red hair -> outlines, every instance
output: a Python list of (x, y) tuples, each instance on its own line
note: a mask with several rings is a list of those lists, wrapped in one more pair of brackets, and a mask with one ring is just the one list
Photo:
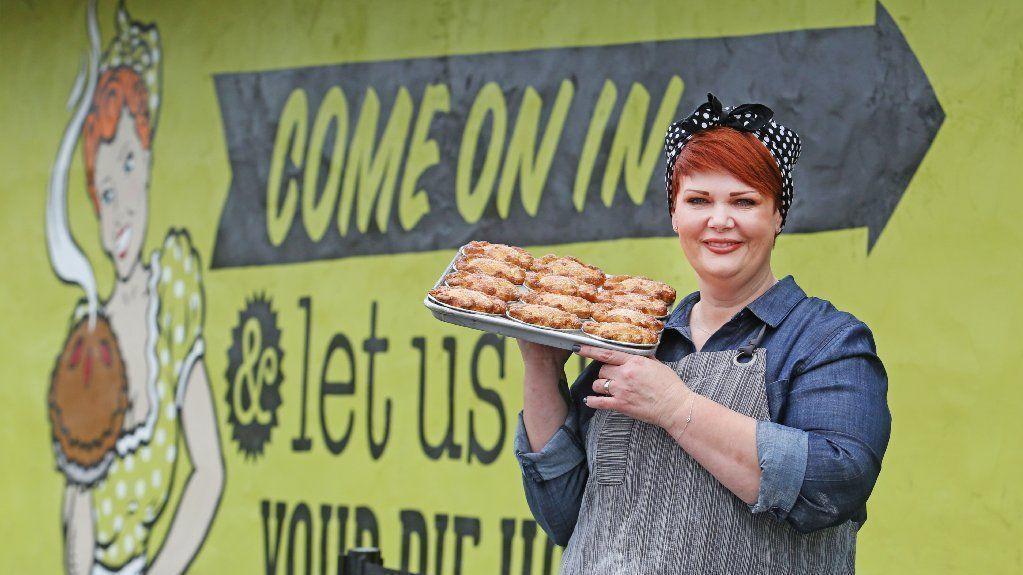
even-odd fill
[(105, 71), (99, 78), (90, 110), (84, 122), (83, 131), (83, 153), (86, 171), (87, 189), (94, 208), (98, 213), (98, 200), (95, 185), (95, 167), (99, 145), (112, 141), (116, 132), (122, 109), (126, 108), (134, 120), (136, 132), (144, 149), (150, 150), (151, 128), (147, 89), (139, 74), (129, 67), (119, 66)]
[(673, 195), (671, 205), (673, 211), (683, 176), (699, 172), (726, 172), (763, 195), (774, 200), (775, 211), (781, 206), (782, 176), (777, 163), (769, 151), (754, 134), (727, 127), (720, 126), (697, 132), (683, 147), (675, 162), (672, 178)]

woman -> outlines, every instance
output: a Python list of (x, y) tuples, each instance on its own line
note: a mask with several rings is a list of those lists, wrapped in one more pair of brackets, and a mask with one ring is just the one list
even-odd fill
[(879, 472), (890, 431), (886, 375), (867, 325), (823, 300), (807, 296), (790, 275), (778, 281), (771, 269), (771, 253), (792, 200), (791, 170), (802, 148), (797, 134), (772, 121), (773, 112), (758, 103), (725, 110), (710, 93), (706, 104), (669, 127), (666, 139), (668, 208), (683, 253), (695, 272), (699, 290), (684, 298), (669, 317), (655, 360), (582, 345), (575, 353), (593, 359), (568, 392), (563, 368), (569, 352), (519, 341), (525, 368), (525, 398), (515, 441), (527, 499), (540, 526), (565, 549), (561, 573), (853, 573), (856, 532), (866, 519), (865, 504)]
[[(67, 478), (63, 509), (66, 570), (73, 573), (182, 573), (194, 559), (212, 522), (223, 489), (224, 470), (212, 396), (204, 359), (203, 325), (204, 305), (200, 260), (186, 231), (170, 230), (146, 261), (142, 254), (148, 225), (152, 143), (159, 100), (159, 38), (155, 27), (132, 22), (122, 5), (118, 13), (119, 32), (96, 69), (98, 34), (94, 3), (89, 6), (89, 30), (93, 48), (89, 82), (80, 105), (64, 136), (51, 181), (47, 218), (47, 235), (53, 268), (62, 279), (82, 285), (87, 296), (72, 313), (71, 332), (53, 375), (49, 404), (57, 463)], [(101, 245), (115, 274), (112, 291), (104, 302), (97, 299), (91, 266), (72, 238), (65, 213), (67, 168), (79, 134), (82, 142), (88, 194), (98, 219)], [(102, 454), (87, 454), (76, 439), (102, 425), (115, 426), (102, 434), (116, 439)], [(81, 391), (90, 389), (95, 398), (113, 387), (124, 390), (127, 401), (105, 403), (114, 410), (107, 413)], [(181, 447), (186, 448), (191, 469), (185, 477), (175, 477)], [(90, 341), (102, 336), (102, 354), (89, 354)], [(162, 539), (150, 538), (157, 521), (168, 527)], [(169, 505), (173, 488), (182, 490), (176, 506)], [(113, 370), (97, 371), (104, 364), (117, 364)]]

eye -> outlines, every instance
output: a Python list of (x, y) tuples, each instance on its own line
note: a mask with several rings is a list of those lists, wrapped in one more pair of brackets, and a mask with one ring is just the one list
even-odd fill
[(124, 162), (123, 168), (125, 173), (129, 173), (133, 171), (134, 167), (134, 156), (133, 152), (129, 152)]
[(113, 202), (115, 197), (115, 193), (113, 189), (108, 187), (103, 189), (101, 193), (101, 200), (103, 204), (108, 205)]
[(751, 207), (756, 205), (756, 202), (754, 200), (747, 198), (740, 198), (736, 203), (747, 207)]
[(708, 201), (704, 198), (700, 197), (691, 197), (686, 200), (687, 203), (692, 204), (705, 203)]

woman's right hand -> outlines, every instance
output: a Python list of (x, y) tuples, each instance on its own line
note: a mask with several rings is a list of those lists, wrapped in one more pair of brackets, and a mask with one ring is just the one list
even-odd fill
[(521, 339), (516, 339), (519, 347), (523, 362), (527, 370), (540, 368), (538, 369), (552, 368), (559, 374), (563, 369), (568, 359), (572, 355), (570, 351), (554, 347), (536, 343)]

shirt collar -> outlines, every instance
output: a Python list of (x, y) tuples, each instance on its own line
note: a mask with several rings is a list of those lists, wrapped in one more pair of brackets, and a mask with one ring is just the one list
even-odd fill
[[(805, 293), (796, 283), (792, 275), (787, 275), (745, 307), (762, 321), (775, 329), (799, 302), (807, 297)], [(666, 322), (665, 327), (688, 331), (688, 323), (689, 309), (701, 298), (698, 290), (686, 296), (676, 307)]]

